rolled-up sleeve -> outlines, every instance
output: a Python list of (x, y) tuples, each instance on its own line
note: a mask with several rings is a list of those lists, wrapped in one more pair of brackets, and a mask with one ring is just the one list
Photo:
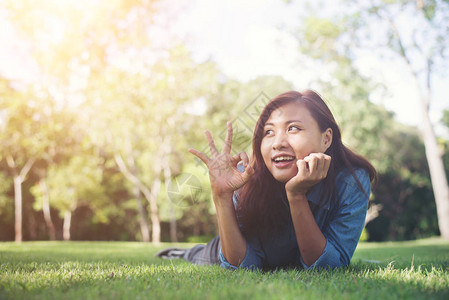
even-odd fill
[(263, 252), (260, 250), (256, 249), (247, 242), (246, 245), (246, 254), (239, 266), (235, 266), (229, 263), (226, 259), (222, 253), (222, 252), (220, 248), (219, 255), (221, 262), (221, 266), (226, 268), (229, 269), (248, 269), (253, 270), (260, 269), (262, 265)]
[(338, 188), (340, 201), (338, 209), (332, 217), (327, 228), (323, 228), (323, 234), (326, 239), (326, 245), (323, 252), (319, 258), (310, 266), (306, 265), (301, 257), (301, 264), (305, 269), (316, 268), (331, 268), (344, 267), (348, 266), (359, 241), (361, 233), (363, 229), (369, 200), (368, 196), (370, 193), (370, 182), (369, 177), (366, 171), (359, 169), (356, 174), (364, 190), (361, 190), (353, 176), (349, 175)]

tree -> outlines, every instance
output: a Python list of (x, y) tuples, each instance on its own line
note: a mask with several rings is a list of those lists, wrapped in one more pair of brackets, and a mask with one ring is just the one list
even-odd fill
[(54, 101), (48, 93), (41, 91), (38, 94), (46, 100), (41, 107), (41, 113), (42, 125), (39, 130), (44, 134), (47, 147), (35, 164), (34, 171), (38, 178), (38, 182), (32, 189), (32, 193), (35, 197), (36, 202), (34, 207), (42, 211), (49, 233), (50, 240), (56, 240), (56, 230), (50, 212), (50, 192), (47, 183), (47, 174), (51, 166), (62, 166), (68, 163), (72, 156), (79, 156), (82, 151), (83, 145), (86, 145), (86, 135), (81, 128), (73, 110), (71, 110), (65, 105)]
[[(143, 45), (147, 46), (151, 42), (148, 34), (153, 21), (155, 1), (126, 0), (118, 1), (102, 1), (94, 3), (63, 2), (41, 1), (38, 6), (34, 1), (6, 1), (4, 6), (8, 13), (6, 14), (15, 27), (18, 36), (33, 46), (31, 55), (37, 64), (39, 69), (41, 83), (50, 91), (52, 97), (59, 101), (73, 102), (78, 103), (85, 100), (88, 77), (95, 76), (116, 63), (114, 54), (121, 51), (148, 51)], [(140, 53), (134, 53), (137, 57)]]
[(21, 92), (12, 88), (9, 81), (3, 80), (0, 83), (0, 112), (1, 116), (0, 139), (2, 146), (0, 150), (0, 158), (6, 161), (10, 173), (13, 178), (14, 188), (15, 226), (15, 242), (22, 242), (22, 185), (33, 165), (42, 153), (46, 145), (42, 134), (39, 130), (40, 113), (38, 109), (39, 105), (38, 101), (34, 101), (27, 92)]
[[(386, 28), (384, 43), (388, 51), (402, 60), (415, 82), (415, 87), (421, 103), (422, 119), (422, 132), (437, 210), (440, 232), (442, 237), (449, 239), (449, 186), (437, 140), (429, 114), (430, 105), (433, 95), (433, 80), (436, 75), (443, 72), (447, 65), (449, 38), (449, 1), (440, 0), (422, 1), (372, 1), (367, 7), (363, 7), (361, 11), (361, 18), (365, 18), (365, 22), (375, 22), (377, 29), (380, 24)], [(400, 19), (405, 17), (413, 18), (414, 22), (409, 22), (407, 26), (411, 26), (412, 30), (400, 28)]]
[[(449, 33), (449, 2), (440, 0), (428, 1), (396, 0), (387, 1), (379, 0), (360, 2), (355, 7), (352, 1), (346, 1), (340, 5), (336, 15), (329, 17), (321, 17), (315, 16), (307, 18), (303, 25), (306, 33), (300, 36), (300, 42), (311, 50), (305, 52), (313, 57), (330, 63), (331, 68), (338, 70), (335, 66), (347, 65), (345, 69), (355, 74), (360, 73), (353, 63), (360, 49), (364, 50), (375, 48), (378, 54), (394, 58), (399, 58), (414, 80), (414, 85), (421, 101), (420, 110), (424, 113), (421, 126), (437, 209), (440, 232), (444, 238), (449, 238), (449, 190), (441, 156), (439, 152), (437, 142), (429, 116), (429, 108), (432, 97), (432, 81), (435, 76), (444, 72), (448, 53), (447, 49)], [(346, 76), (346, 81), (364, 77), (356, 76), (350, 77)], [(406, 27), (399, 24), (412, 18), (413, 22), (408, 21)]]
[[(152, 227), (152, 242), (159, 243), (160, 237), (159, 194), (163, 192), (163, 184), (180, 172), (186, 146), (184, 136), (195, 123), (195, 119), (188, 114), (189, 107), (201, 97), (207, 97), (214, 92), (215, 67), (212, 63), (197, 64), (193, 62), (188, 51), (181, 45), (169, 50), (167, 57), (146, 65), (148, 74), (133, 74), (133, 71), (125, 68), (110, 67), (89, 83), (95, 86), (108, 86), (108, 92), (92, 90), (91, 98), (100, 103), (99, 109), (90, 109), (96, 117), (97, 135), (94, 139), (100, 143), (105, 150), (112, 153), (119, 169), (133, 185), (148, 200)], [(176, 217), (172, 206), (170, 219), (171, 229), (171, 239), (176, 241)], [(124, 53), (122, 59), (129, 61), (129, 65), (134, 64), (136, 57), (128, 56)], [(144, 64), (148, 60), (140, 59), (140, 63)]]
[[(43, 197), (48, 197), (50, 205), (60, 211), (60, 216), (64, 219), (63, 226), (63, 236), (64, 240), (70, 240), (71, 234), (72, 215), (76, 208), (84, 203), (92, 207), (94, 211), (108, 204), (102, 184), (102, 170), (99, 161), (99, 157), (93, 156), (87, 156), (82, 154), (73, 157), (67, 162), (63, 164), (50, 166), (47, 176), (45, 179), (48, 190), (44, 191), (37, 186), (33, 191), (38, 200)], [(42, 202), (37, 200), (34, 207), (39, 209)]]
[(15, 212), (15, 240), (19, 243), (22, 239), (22, 186), (32, 168), (39, 179), (41, 189), (44, 196), (40, 198), (45, 221), (49, 231), (50, 238), (55, 240), (55, 230), (50, 214), (50, 205), (47, 197), (48, 193), (45, 179), (48, 166), (68, 157), (68, 151), (75, 150), (77, 143), (77, 132), (73, 129), (75, 122), (74, 117), (63, 107), (58, 107), (53, 99), (37, 85), (18, 88), (13, 88), (13, 83), (3, 80), (4, 85), (0, 90), (2, 101), (0, 105), (0, 111), (2, 115), (0, 133), (3, 144), (0, 153), (6, 162), (12, 176), (14, 184)]

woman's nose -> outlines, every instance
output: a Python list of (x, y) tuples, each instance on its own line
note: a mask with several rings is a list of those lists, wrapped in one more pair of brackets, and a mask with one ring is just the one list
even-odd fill
[(284, 133), (280, 133), (276, 134), (275, 138), (274, 138), (272, 146), (273, 150), (277, 150), (281, 149), (286, 148), (288, 144), (286, 134)]

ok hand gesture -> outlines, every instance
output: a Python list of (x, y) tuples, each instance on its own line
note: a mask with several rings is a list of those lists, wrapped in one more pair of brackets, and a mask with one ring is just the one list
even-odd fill
[[(206, 130), (205, 134), (208, 141), (212, 156), (210, 159), (206, 154), (194, 149), (189, 149), (190, 152), (202, 160), (208, 166), (212, 192), (214, 195), (221, 196), (232, 196), (233, 192), (245, 184), (254, 172), (254, 169), (249, 164), (249, 158), (245, 152), (241, 152), (233, 156), (230, 154), (231, 150), (232, 139), (233, 131), (231, 122), (228, 122), (224, 148), (222, 153), (219, 153), (210, 132)], [(236, 167), (241, 160), (246, 170), (242, 173)]]

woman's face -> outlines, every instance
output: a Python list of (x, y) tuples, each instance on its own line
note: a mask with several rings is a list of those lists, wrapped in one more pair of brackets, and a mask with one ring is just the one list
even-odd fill
[(261, 153), (266, 166), (276, 180), (285, 183), (297, 174), (298, 171), (296, 161), (302, 159), (312, 153), (323, 153), (330, 147), (332, 140), (332, 129), (328, 128), (323, 132), (321, 132), (318, 124), (304, 104), (296, 102), (290, 102), (273, 111), (265, 124), (263, 134), (261, 145)]

